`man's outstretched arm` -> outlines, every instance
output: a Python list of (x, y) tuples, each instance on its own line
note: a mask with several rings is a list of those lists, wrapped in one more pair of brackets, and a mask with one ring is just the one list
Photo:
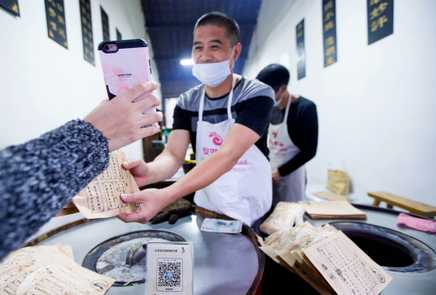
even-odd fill
[(218, 151), (214, 153), (200, 163), (187, 174), (171, 186), (158, 190), (153, 189), (149, 190), (145, 190), (131, 195), (122, 196), (123, 201), (130, 203), (136, 202), (140, 203), (140, 207), (136, 212), (132, 213), (119, 215), (118, 218), (126, 222), (135, 222), (146, 223), (158, 213), (163, 208), (177, 199), (210, 185), (222, 175), (234, 167), (234, 166), (247, 150), (259, 140), (260, 136), (251, 129), (241, 124), (235, 123), (230, 129)]

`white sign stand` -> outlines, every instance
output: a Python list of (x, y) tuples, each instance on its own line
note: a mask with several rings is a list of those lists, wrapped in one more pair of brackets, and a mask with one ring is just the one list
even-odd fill
[(160, 242), (149, 242), (147, 245), (147, 268), (146, 295), (161, 295), (170, 294), (193, 295), (193, 243), (185, 242), (164, 243)]

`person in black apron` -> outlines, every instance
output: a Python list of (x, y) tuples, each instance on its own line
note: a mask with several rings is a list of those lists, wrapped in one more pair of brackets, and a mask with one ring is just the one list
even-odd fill
[(258, 81), (245, 78), (233, 73), (234, 64), (241, 52), (241, 45), (238, 40), (239, 30), (237, 23), (230, 17), (222, 13), (213, 12), (202, 16), (195, 26), (192, 56), (194, 61), (193, 75), (203, 83), (181, 95), (174, 112), (174, 124), (166, 149), (152, 162), (147, 164), (137, 159), (124, 164), (124, 168), (129, 169), (133, 174), (139, 186), (145, 185), (170, 178), (180, 167), (184, 161), (189, 142), (191, 142), (196, 155), (197, 166), (171, 186), (158, 190), (147, 190), (131, 195), (122, 197), (125, 202), (138, 202), (142, 205), (137, 212), (118, 216), (125, 222), (147, 222), (162, 208), (179, 198), (196, 191), (194, 202), (199, 206), (242, 221), (250, 226), (262, 217), (270, 210), (272, 201), (272, 184), (266, 139), (269, 122), (274, 101), (274, 92), (270, 87)]
[(290, 76), (289, 72), (284, 66), (276, 64), (272, 64), (263, 69), (258, 75), (257, 79), (271, 86), (275, 90), (276, 106), (274, 109), (269, 128), (268, 141), (268, 146), (270, 150), (270, 161), (273, 184), (273, 209), (279, 201), (297, 202), (305, 198), (306, 173), (304, 164), (314, 157), (317, 149), (318, 135), (318, 122), (316, 106), (313, 102), (299, 95), (292, 95), (288, 92), (287, 87)]

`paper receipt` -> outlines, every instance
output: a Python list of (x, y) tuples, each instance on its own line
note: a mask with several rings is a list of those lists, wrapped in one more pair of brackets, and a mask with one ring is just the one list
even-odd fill
[(88, 219), (105, 218), (115, 216), (124, 213), (130, 213), (135, 211), (139, 204), (135, 203), (124, 203), (120, 198), (120, 194), (130, 194), (140, 191), (130, 171), (123, 169), (121, 165), (126, 159), (125, 155), (121, 150), (117, 150), (110, 153), (110, 163), (107, 169), (93, 180), (73, 198), (73, 202), (81, 213)]

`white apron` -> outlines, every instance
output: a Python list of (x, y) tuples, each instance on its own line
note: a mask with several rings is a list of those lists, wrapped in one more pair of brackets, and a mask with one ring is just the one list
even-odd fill
[[(276, 125), (270, 124), (268, 138), (268, 145), (270, 152), (270, 162), (272, 170), (276, 169), (291, 159), (301, 151), (292, 141), (288, 133), (287, 120), (291, 103), (291, 97), (290, 95), (285, 112), (285, 116), (282, 123)], [(273, 186), (273, 209), (279, 201), (296, 202), (304, 199), (305, 191), (305, 167), (303, 165), (291, 173), (281, 178), (281, 179), (277, 184)]]
[[(267, 213), (271, 207), (272, 200), (271, 177), (270, 166), (266, 157), (254, 144), (246, 152), (238, 161), (234, 167), (211, 184), (195, 193), (194, 201), (199, 206), (242, 221), (250, 226), (257, 220)], [(203, 120), (203, 114), (205, 89), (200, 100), (199, 113), (199, 120), (197, 123), (197, 129), (196, 158), (197, 164), (218, 150), (228, 131), (235, 121), (232, 117), (231, 110), (233, 91), (236, 79), (233, 77), (232, 89), (229, 95), (227, 109), (228, 119), (219, 123), (212, 124)], [(214, 167), (208, 167), (210, 170)]]

